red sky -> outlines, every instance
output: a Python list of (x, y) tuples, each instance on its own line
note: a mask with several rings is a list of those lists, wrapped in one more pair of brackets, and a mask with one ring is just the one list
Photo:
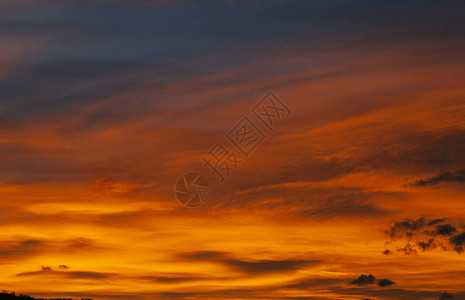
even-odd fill
[[(0, 288), (39, 297), (90, 297), (96, 299), (465, 299), (463, 280), (465, 264), (464, 184), (465, 180), (465, 67), (463, 36), (463, 4), (413, 1), (372, 4), (366, 1), (324, 3), (315, 1), (134, 1), (71, 1), (67, 4), (45, 1), (0, 1), (0, 213)], [(262, 127), (269, 137), (220, 185), (202, 162), (202, 156), (234, 126), (271, 89), (293, 110), (289, 117), (280, 121), (273, 133)], [(174, 199), (174, 184), (186, 172), (202, 172), (213, 187), (206, 206), (186, 210)]]

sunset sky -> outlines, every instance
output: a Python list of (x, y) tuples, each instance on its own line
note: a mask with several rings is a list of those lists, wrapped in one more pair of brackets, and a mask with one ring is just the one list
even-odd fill
[[(0, 289), (47, 298), (137, 299), (332, 299), (349, 300), (372, 299), (465, 299), (465, 1), (277, 0), (0, 0)], [(174, 196), (177, 179), (189, 172), (202, 174), (211, 188), (208, 202), (196, 209), (183, 207)], [(227, 142), (228, 133), (246, 116), (266, 137), (247, 157)], [(223, 183), (213, 174), (203, 160), (220, 140), (241, 160)], [(277, 120), (272, 131), (251, 111), (271, 90), (290, 111)]]

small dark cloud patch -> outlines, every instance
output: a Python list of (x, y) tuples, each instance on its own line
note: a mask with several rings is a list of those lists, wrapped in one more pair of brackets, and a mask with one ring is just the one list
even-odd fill
[(382, 252), (384, 255), (390, 255), (391, 253), (391, 251), (387, 249)]
[(407, 243), (404, 247), (400, 248), (397, 249), (397, 251), (404, 253), (406, 255), (417, 255), (417, 250), (409, 243)]
[(372, 285), (376, 284), (381, 287), (387, 287), (397, 284), (393, 281), (388, 279), (383, 279), (377, 280), (376, 277), (371, 274), (367, 275), (363, 274), (356, 279), (350, 282), (349, 284), (353, 285), (364, 286)]
[(52, 271), (52, 267), (48, 266), (43, 266), (41, 267), (42, 271)]
[(65, 265), (59, 265), (59, 268), (63, 270), (66, 270), (70, 268), (69, 266)]
[(426, 242), (422, 241), (420, 241), (417, 243), (419, 248), (423, 251), (428, 251), (433, 249), (436, 248), (436, 244), (434, 243), (434, 239), (430, 239)]
[(419, 187), (436, 185), (442, 182), (457, 182), (461, 183), (465, 182), (465, 169), (464, 169), (453, 172), (448, 172), (442, 173), (437, 176), (429, 178), (417, 180), (417, 181), (411, 185)]
[(355, 285), (363, 286), (364, 285), (370, 285), (375, 283), (376, 279), (372, 274), (366, 275), (362, 274), (356, 279), (350, 282), (350, 284)]
[(440, 235), (451, 235), (452, 233), (456, 232), (456, 228), (453, 226), (449, 224), (444, 224), (446, 225), (440, 225), (436, 227), (436, 233)]
[(462, 233), (451, 238), (450, 237), (450, 242), (454, 247), (455, 251), (459, 252), (457, 253), (462, 253), (464, 250), (463, 245), (464, 247), (465, 241), (465, 232)]
[(404, 235), (408, 236), (412, 236), (415, 232), (423, 229), (430, 226), (440, 223), (444, 221), (444, 219), (438, 219), (428, 220), (423, 217), (415, 220), (413, 219), (407, 219), (403, 221), (397, 222), (386, 232), (393, 238)]
[(465, 242), (465, 232), (457, 233), (458, 229), (463, 227), (459, 221), (451, 222), (447, 218), (431, 219), (423, 217), (417, 219), (408, 219), (394, 223), (392, 227), (384, 232), (391, 237), (391, 240), (405, 240), (406, 242), (405, 246), (397, 248), (397, 251), (402, 252), (407, 255), (416, 255), (420, 251), (424, 252), (438, 249), (444, 251), (452, 250), (458, 253), (464, 252)]
[(382, 287), (386, 287), (391, 286), (396, 284), (395, 282), (388, 279), (380, 279), (378, 283), (379, 286)]

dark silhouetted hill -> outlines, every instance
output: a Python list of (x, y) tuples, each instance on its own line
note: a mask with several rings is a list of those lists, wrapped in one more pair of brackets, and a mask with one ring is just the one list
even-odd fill
[[(77, 299), (67, 298), (58, 298), (50, 299), (40, 298), (36, 298), (29, 296), (20, 294), (18, 295), (13, 292), (9, 292), (3, 291), (4, 292), (0, 293), (0, 300), (75, 300)], [(92, 300), (94, 299), (87, 298), (83, 298), (80, 300)]]

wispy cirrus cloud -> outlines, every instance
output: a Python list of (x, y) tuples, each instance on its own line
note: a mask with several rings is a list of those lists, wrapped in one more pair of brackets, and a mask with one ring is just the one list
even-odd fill
[(231, 254), (214, 251), (197, 251), (199, 252), (186, 253), (179, 255), (179, 258), (196, 261), (206, 261), (220, 264), (232, 270), (241, 272), (247, 274), (263, 274), (279, 272), (290, 272), (299, 270), (303, 268), (321, 264), (321, 260), (295, 260), (291, 259), (285, 260), (247, 260), (234, 258)]

